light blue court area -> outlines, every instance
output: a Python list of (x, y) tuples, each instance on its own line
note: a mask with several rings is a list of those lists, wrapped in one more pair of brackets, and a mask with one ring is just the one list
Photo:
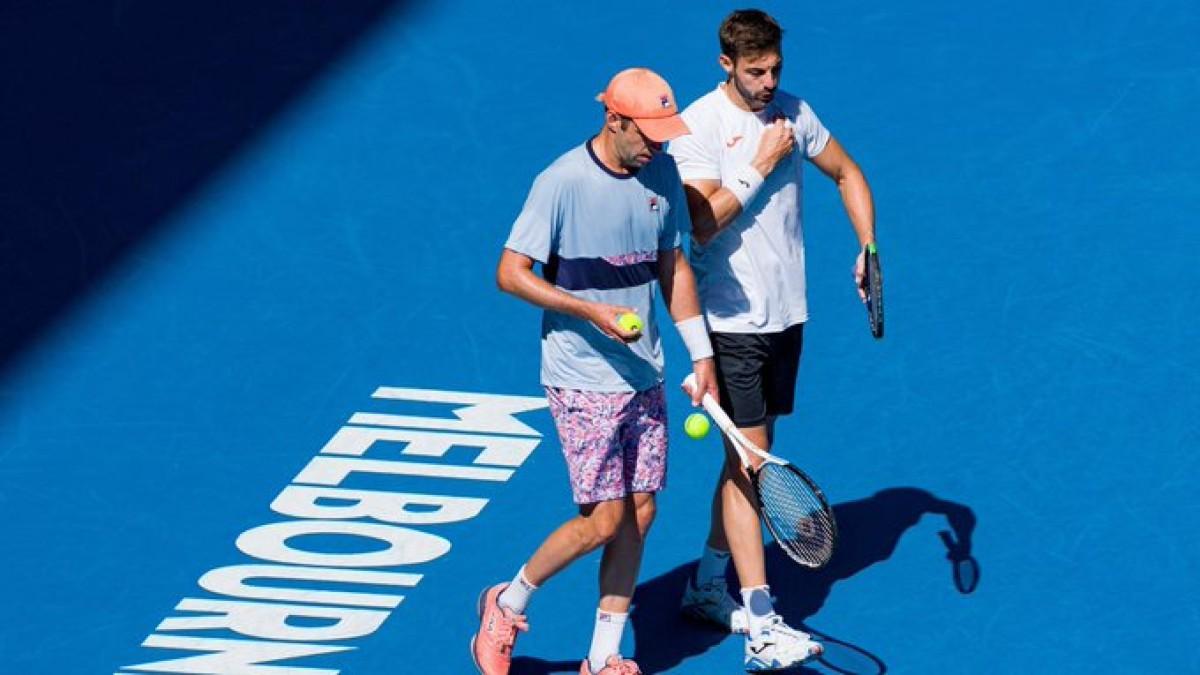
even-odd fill
[[(659, 70), (688, 102), (717, 84), (715, 28), (732, 4), (408, 2), (221, 4), (194, 5), (17, 3), (0, 11), (6, 69), (0, 261), (5, 306), (0, 361), (1, 673), (467, 673), (479, 589), (510, 576), (551, 529), (573, 513), (556, 436), (538, 384), (538, 312), (495, 290), (493, 266), (534, 175), (600, 126), (596, 95), (615, 71), (638, 64)], [(887, 338), (874, 342), (848, 279), (856, 247), (833, 185), (810, 169), (805, 212), (811, 309), (796, 414), (780, 423), (778, 447), (826, 487), (842, 527), (841, 549), (825, 571), (803, 571), (771, 549), (772, 588), (785, 615), (827, 637), (828, 659), (804, 673), (1200, 673), (1198, 502), (1200, 287), (1195, 260), (1200, 193), (1200, 6), (1190, 0), (1090, 4), (1021, 0), (1002, 3), (767, 3), (786, 29), (784, 86), (803, 96), (864, 168), (874, 190), (887, 293)], [(698, 443), (683, 436), (685, 351), (666, 330), (673, 455), (624, 647), (650, 673), (738, 673), (741, 642), (677, 618), (676, 605), (701, 546), (720, 452), (714, 435)], [(576, 673), (591, 636), (598, 555), (559, 575), (535, 596), (514, 673)], [(368, 496), (409, 515), (398, 525), (336, 508)]]

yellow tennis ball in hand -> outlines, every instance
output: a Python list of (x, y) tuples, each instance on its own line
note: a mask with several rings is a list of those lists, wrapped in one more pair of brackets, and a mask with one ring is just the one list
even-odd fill
[(684, 428), (686, 435), (693, 439), (700, 439), (706, 436), (710, 429), (710, 422), (707, 416), (701, 413), (692, 413), (685, 419)]
[(641, 319), (637, 314), (630, 312), (626, 312), (618, 316), (618, 325), (625, 330), (631, 332), (642, 332), (643, 328), (643, 323)]

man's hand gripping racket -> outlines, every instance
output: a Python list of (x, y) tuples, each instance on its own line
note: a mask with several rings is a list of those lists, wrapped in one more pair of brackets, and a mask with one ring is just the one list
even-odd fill
[(882, 274), (876, 245), (872, 242), (865, 246), (862, 254), (863, 258), (863, 271), (860, 288), (866, 308), (871, 334), (877, 339), (882, 339), (884, 332), (884, 314)]
[[(701, 402), (706, 411), (729, 440), (747, 471), (760, 506), (760, 517), (782, 549), (797, 563), (814, 569), (822, 567), (831, 559), (837, 541), (837, 529), (833, 512), (821, 490), (813, 480), (789, 462), (762, 450), (749, 441), (737, 428), (715, 399), (706, 393)], [(690, 393), (694, 390), (695, 382), (694, 375), (690, 375), (683, 381), (683, 388)], [(756, 469), (749, 458), (750, 453), (763, 460)]]

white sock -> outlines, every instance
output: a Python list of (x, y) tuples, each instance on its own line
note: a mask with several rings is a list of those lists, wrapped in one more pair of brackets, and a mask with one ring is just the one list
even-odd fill
[(724, 579), (731, 555), (729, 551), (722, 551), (706, 545), (699, 562), (696, 574), (696, 585), (700, 586), (719, 578)]
[(628, 613), (612, 613), (601, 610), (597, 610), (592, 642), (588, 656), (589, 668), (594, 673), (598, 672), (605, 667), (605, 663), (610, 656), (620, 653), (620, 644), (624, 628), (628, 617)]
[(749, 634), (752, 638), (758, 636), (765, 626), (767, 618), (775, 613), (771, 600), (769, 586), (742, 588), (741, 593), (748, 623)]
[(539, 588), (526, 579), (524, 573), (526, 566), (522, 566), (510, 584), (498, 597), (497, 603), (517, 614), (524, 614), (532, 594)]

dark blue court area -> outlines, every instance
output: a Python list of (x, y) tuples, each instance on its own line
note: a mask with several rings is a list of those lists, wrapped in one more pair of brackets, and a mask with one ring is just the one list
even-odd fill
[[(659, 71), (688, 103), (718, 83), (716, 25), (735, 5), (715, 3), (268, 2), (43, 2), (0, 6), (0, 208), (0, 510), (6, 529), (0, 540), (0, 672), (44, 675), (107, 673), (474, 673), (468, 649), (480, 588), (510, 577), (551, 529), (574, 513), (557, 438), (538, 383), (539, 312), (495, 289), (495, 262), (536, 173), (600, 128), (602, 111), (593, 98), (617, 70), (641, 64)], [(1200, 506), (1191, 480), (1200, 469), (1200, 281), (1195, 260), (1200, 246), (1200, 6), (1193, 0), (1101, 3), (1020, 0), (1016, 2), (764, 3), (786, 29), (784, 88), (803, 96), (864, 169), (874, 192), (887, 295), (887, 338), (876, 343), (848, 277), (857, 246), (833, 184), (808, 167), (805, 212), (810, 310), (796, 413), (780, 423), (777, 449), (816, 477), (835, 505), (843, 540), (829, 568), (806, 572), (768, 548), (772, 589), (785, 616), (826, 638), (827, 656), (804, 673), (1199, 673)], [(684, 581), (701, 551), (720, 454), (716, 433), (699, 442), (684, 437), (686, 351), (666, 329), (673, 455), (623, 647), (650, 674), (740, 673), (742, 641), (677, 617)], [(577, 673), (591, 637), (599, 554), (573, 565), (535, 595), (514, 674)], [(386, 523), (346, 506), (382, 492), (406, 517)]]

